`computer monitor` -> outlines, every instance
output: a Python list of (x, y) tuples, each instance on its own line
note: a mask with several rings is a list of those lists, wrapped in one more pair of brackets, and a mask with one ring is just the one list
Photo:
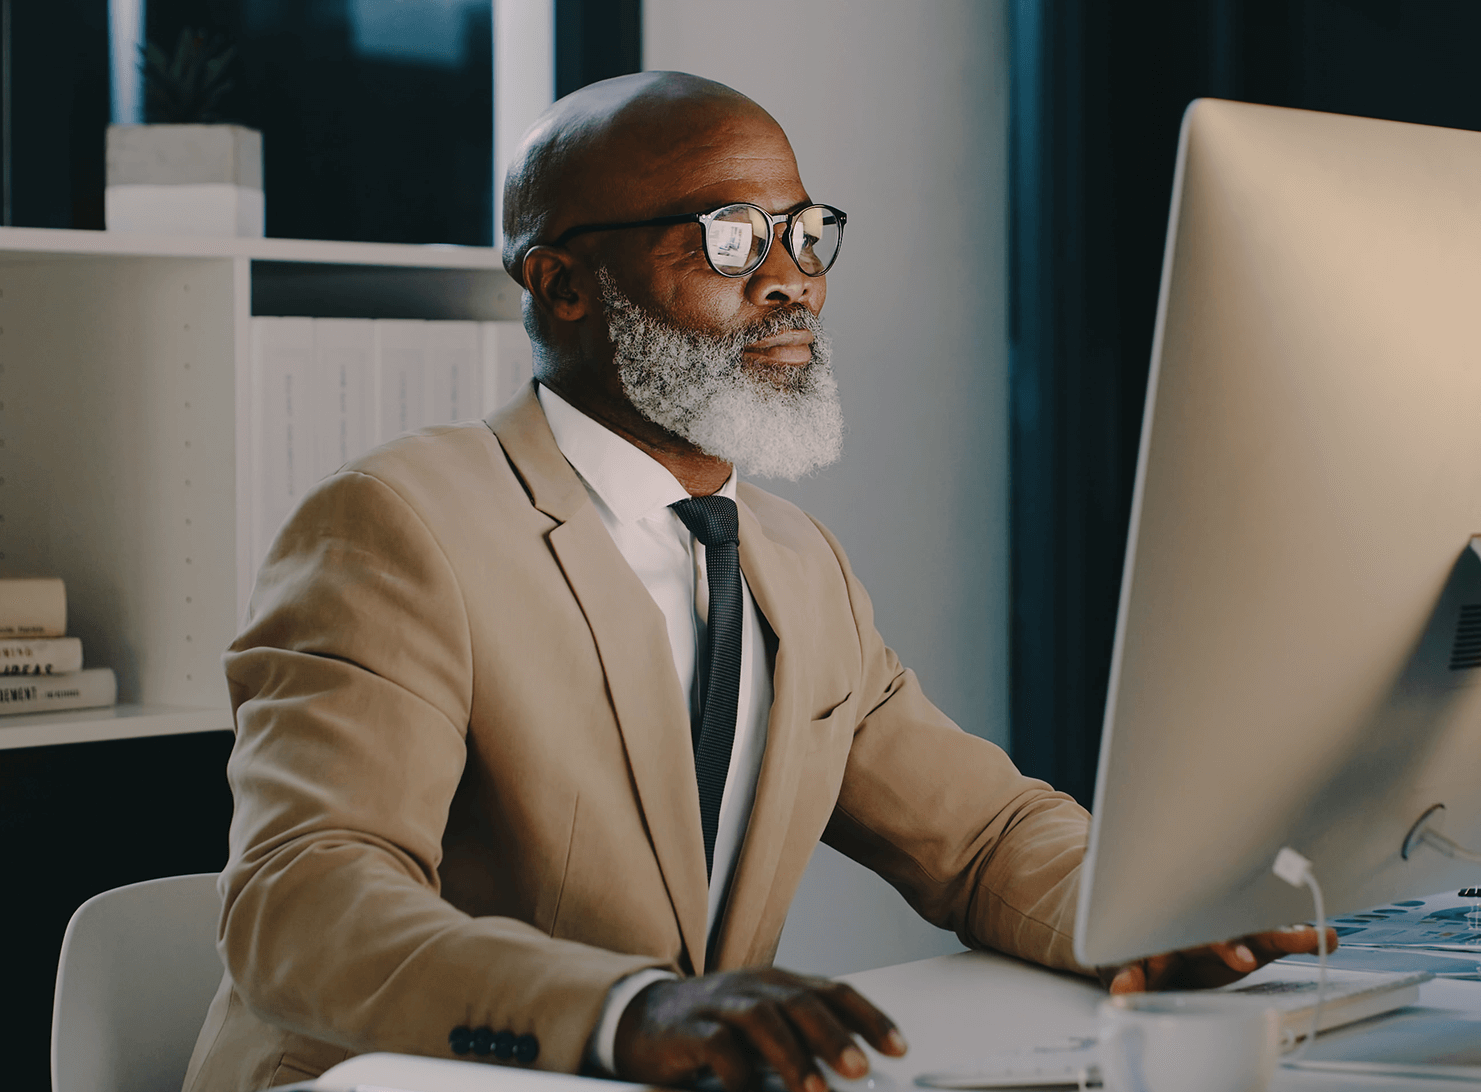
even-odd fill
[(1332, 914), (1481, 881), (1481, 867), (1446, 856), (1412, 837), (1422, 815), (1460, 846), (1481, 849), (1481, 559), (1470, 543), (1481, 530), (1481, 134), (1215, 100), (1191, 104), (1182, 127), (1095, 798), (1074, 943), (1079, 960), (1100, 966), (1311, 918), (1311, 896), (1270, 874), (1275, 854), (1286, 845), (1309, 857)]

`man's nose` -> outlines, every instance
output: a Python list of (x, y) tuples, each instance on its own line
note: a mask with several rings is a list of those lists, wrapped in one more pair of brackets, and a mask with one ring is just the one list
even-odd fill
[(802, 272), (787, 249), (785, 235), (787, 224), (774, 224), (774, 237), (767, 257), (758, 268), (748, 276), (747, 293), (754, 303), (775, 305), (794, 303), (808, 298), (814, 291), (813, 280)]

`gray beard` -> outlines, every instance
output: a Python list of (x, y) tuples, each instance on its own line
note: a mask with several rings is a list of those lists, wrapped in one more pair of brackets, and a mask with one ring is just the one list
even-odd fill
[[(795, 305), (728, 335), (714, 336), (678, 327), (642, 308), (625, 296), (606, 269), (596, 270), (620, 379), (626, 396), (641, 415), (710, 455), (732, 464), (744, 475), (795, 480), (838, 459), (841, 451), (844, 423), (831, 361), (831, 344), (816, 316), (804, 305)], [(783, 331), (809, 329), (815, 336), (809, 364), (773, 368), (776, 381), (747, 369), (742, 362), (743, 347)]]

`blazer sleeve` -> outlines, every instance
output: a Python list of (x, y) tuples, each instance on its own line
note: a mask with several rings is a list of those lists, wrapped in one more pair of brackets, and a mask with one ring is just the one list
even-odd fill
[(245, 628), (224, 657), (238, 738), (227, 770), (235, 800), (218, 948), (246, 1006), (267, 1022), (359, 1052), (381, 1050), (449, 1057), (451, 1029), (486, 1027), (535, 1038), (538, 1068), (575, 1072), (610, 985), (636, 970), (665, 963), (556, 939), (517, 919), (469, 916), (438, 896), (441, 841), (452, 798), (464, 770), (474, 657), (460, 585), (433, 535), (402, 496), (374, 476), (347, 471), (318, 486), (281, 531), (259, 576)]
[(1072, 944), (1080, 868), (1088, 839), (1089, 815), (1073, 798), (1019, 772), (1002, 748), (962, 730), (926, 698), (914, 673), (903, 666), (875, 629), (871, 602), (831, 532), (818, 525), (837, 557), (846, 581), (860, 648), (861, 703), (839, 798), (822, 840), (887, 879), (928, 922), (953, 931), (967, 947), (990, 948), (1056, 968), (1094, 975), (1074, 958)]

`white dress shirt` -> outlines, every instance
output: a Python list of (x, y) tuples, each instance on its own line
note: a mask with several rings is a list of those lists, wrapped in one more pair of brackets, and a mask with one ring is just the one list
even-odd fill
[[(690, 495), (664, 466), (542, 385), (537, 387), (538, 398), (559, 449), (581, 479), (615, 545), (647, 589), (665, 617), (677, 677), (693, 722), (699, 719), (698, 669), (705, 636), (708, 596), (704, 548), (668, 506)], [(746, 832), (765, 745), (772, 698), (772, 667), (759, 612), (742, 573), (742, 649), (735, 735), (719, 816), (708, 899), (706, 936), (714, 940), (729, 883)], [(589, 1050), (589, 1058), (611, 1073), (616, 1025), (625, 1006), (640, 989), (668, 972), (641, 972), (620, 981), (612, 988)], [(733, 472), (718, 494), (735, 500), (737, 479)]]

